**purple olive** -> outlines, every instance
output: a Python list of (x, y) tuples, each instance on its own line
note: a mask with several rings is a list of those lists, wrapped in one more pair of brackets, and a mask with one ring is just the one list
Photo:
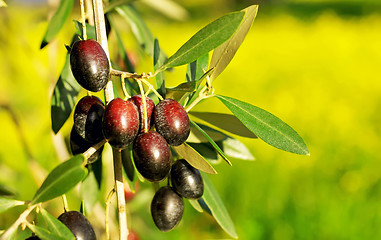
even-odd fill
[(79, 84), (84, 88), (90, 91), (97, 92), (103, 89), (107, 83), (109, 79), (110, 69), (109, 61), (107, 56), (101, 45), (97, 41), (90, 39), (86, 40), (81, 40), (74, 43), (71, 50), (70, 55), (70, 64), (73, 75)]
[(102, 129), (105, 137), (111, 146), (117, 149), (124, 149), (133, 142), (138, 132), (139, 126), (139, 120), (138, 111), (136, 107), (133, 103), (123, 100), (119, 98), (115, 98), (107, 105), (105, 111), (103, 119), (103, 125)]
[(154, 222), (158, 229), (165, 232), (172, 230), (180, 221), (182, 217), (184, 209), (184, 203), (182, 197), (175, 192), (172, 188), (168, 186), (164, 186), (159, 189), (155, 194), (153, 199), (151, 203), (151, 214)]
[(149, 132), (140, 134), (136, 139), (133, 145), (133, 152), (134, 162), (137, 169), (142, 176), (148, 180), (153, 182), (157, 182), (163, 180), (168, 174), (170, 170), (171, 160), (171, 154), (169, 146), (163, 137), (158, 133), (154, 131)]
[(160, 133), (166, 140), (170, 145), (175, 146), (180, 145), (185, 142), (188, 137), (190, 133), (190, 121), (187, 113), (183, 107), (176, 101), (172, 99), (166, 99), (159, 102), (156, 106), (154, 112), (154, 120), (156, 131)]

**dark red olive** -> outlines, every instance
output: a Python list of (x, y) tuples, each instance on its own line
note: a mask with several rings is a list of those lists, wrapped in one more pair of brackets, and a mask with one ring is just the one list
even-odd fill
[(136, 139), (133, 145), (133, 157), (135, 165), (140, 174), (149, 181), (156, 182), (163, 180), (168, 174), (170, 170), (171, 160), (171, 156), (170, 147), (162, 136), (158, 133), (154, 131), (149, 132), (140, 134)]
[[(144, 114), (144, 108), (143, 104), (142, 97), (141, 95), (134, 95), (129, 99), (127, 100), (132, 102), (137, 106), (139, 114), (140, 124), (139, 132), (141, 133), (144, 132), (145, 127)], [(148, 130), (150, 129), (151, 123), (152, 114), (154, 109), (154, 103), (152, 99), (148, 97), (146, 97), (146, 102), (147, 116), (147, 120)]]
[(190, 133), (190, 121), (187, 113), (181, 105), (176, 101), (172, 99), (166, 99), (159, 102), (155, 108), (154, 113), (154, 120), (156, 131), (160, 133), (166, 140), (170, 145), (175, 146), (180, 145), (185, 142), (188, 137)]
[(77, 240), (96, 240), (96, 236), (94, 231), (93, 228), (90, 223), (82, 213), (75, 211), (70, 211), (63, 213), (57, 218), (73, 233)]
[(100, 142), (104, 138), (102, 130), (102, 120), (105, 109), (105, 107), (103, 103), (98, 97), (94, 96), (85, 96), (78, 102), (75, 108), (74, 113), (74, 127), (77, 132), (81, 137), (85, 139), (91, 143), (96, 143)]
[(184, 159), (180, 159), (173, 164), (171, 168), (171, 181), (173, 189), (184, 198), (193, 199), (199, 199), (203, 195), (204, 187), (203, 181), (200, 173), (197, 169), (193, 167)]
[(125, 101), (119, 98), (115, 98), (107, 105), (105, 111), (103, 119), (103, 125), (102, 129), (105, 137), (111, 146), (117, 149), (123, 149), (132, 143), (136, 136), (138, 132), (139, 126), (139, 119), (137, 107), (131, 102)]
[(86, 40), (81, 40), (74, 43), (71, 50), (70, 55), (70, 64), (73, 75), (80, 85), (87, 90), (95, 92), (102, 90), (107, 83), (109, 79), (110, 69), (108, 58), (105, 52), (102, 47), (97, 41), (90, 39)]
[[(70, 138), (70, 148), (72, 155), (75, 155), (83, 153), (93, 146), (93, 144), (92, 144), (81, 137), (73, 127), (71, 131)], [(94, 154), (90, 156), (87, 163), (89, 164), (94, 162), (99, 158), (102, 153), (103, 149), (103, 145), (101, 148), (97, 150)]]
[(164, 186), (159, 189), (156, 193), (151, 203), (151, 213), (154, 222), (158, 229), (165, 232), (172, 230), (180, 221), (183, 215), (184, 205), (182, 197), (180, 196), (168, 186)]

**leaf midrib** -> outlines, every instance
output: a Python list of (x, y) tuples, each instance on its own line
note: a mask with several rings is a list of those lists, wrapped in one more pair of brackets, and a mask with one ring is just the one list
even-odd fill
[[(237, 30), (230, 38), (230, 39), (234, 39), (237, 35), (239, 31), (240, 26), (241, 26), (245, 25), (250, 18), (251, 18), (252, 14), (250, 14), (247, 18), (246, 15), (248, 13), (245, 13), (245, 14), (242, 21), (240, 25), (237, 29)], [(218, 59), (215, 65), (216, 66), (218, 66), (223, 58), (223, 55), (221, 55)], [(223, 49), (229, 49), (231, 44), (235, 41), (228, 41), (225, 48)], [(253, 11), (253, 15), (256, 15), (258, 10), (257, 11), (258, 7), (257, 6), (256, 11)], [(238, 48), (234, 51), (237, 52)], [(246, 37), (246, 34), (245, 35)]]
[[(77, 169), (81, 169), (82, 170), (79, 166), (75, 166), (77, 167), (72, 168), (68, 171), (67, 171), (63, 174), (62, 174), (57, 178), (56, 179), (56, 180), (51, 182), (49, 185), (51, 185), (57, 182), (66, 176), (67, 174), (72, 172)], [(52, 188), (50, 187), (46, 187), (46, 188), (42, 190), (44, 191), (39, 192), (38, 196), (37, 194), (36, 196), (32, 202), (35, 203), (36, 203), (36, 199), (39, 199), (42, 194), (43, 196), (43, 193), (45, 193), (50, 189)]]
[[(224, 24), (224, 26), (223, 28), (219, 28), (218, 30), (213, 32), (213, 34), (211, 34), (207, 37), (202, 39), (202, 41), (198, 42), (199, 43), (194, 45), (187, 51), (186, 51), (182, 54), (173, 59), (174, 60), (169, 61), (161, 67), (166, 67), (177, 60), (178, 59), (185, 55), (189, 52), (195, 48), (199, 46), (204, 42), (223, 30), (225, 30), (227, 27), (232, 25), (230, 21), (228, 21), (228, 24)], [(182, 46), (181, 48), (172, 56), (175, 56), (177, 52), (181, 50)], [(197, 33), (194, 35), (195, 36)], [(216, 21), (218, 21), (217, 19)], [(184, 44), (183, 46), (185, 46)]]
[(242, 108), (238, 105), (226, 99), (224, 96), (218, 95), (219, 98), (222, 98), (227, 101), (231, 104), (235, 106), (248, 114), (256, 119), (260, 122), (279, 133), (280, 135), (284, 136), (284, 138), (289, 140), (289, 141), (293, 143), (301, 150), (307, 155), (308, 153), (301, 145), (294, 141), (286, 135), (281, 131), (276, 128), (275, 128), (263, 121), (259, 118), (254, 115), (253, 115), (248, 111)]

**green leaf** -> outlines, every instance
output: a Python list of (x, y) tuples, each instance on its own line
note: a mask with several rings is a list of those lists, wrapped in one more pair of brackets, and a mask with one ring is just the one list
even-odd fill
[(82, 89), (81, 87), (75, 79), (71, 72), (70, 65), (69, 55), (67, 55), (65, 64), (60, 76), (53, 91), (51, 102), (51, 115), (52, 129), (55, 134), (59, 131), (69, 117), (71, 112), (75, 105), (79, 91)]
[(228, 137), (221, 141), (216, 143), (221, 146), (221, 148), (225, 154), (231, 157), (236, 158), (242, 160), (255, 160), (254, 156), (252, 155), (250, 151), (243, 143), (236, 139), (229, 137)]
[(123, 41), (115, 25), (113, 18), (108, 13), (107, 17), (109, 21), (111, 27), (114, 31), (117, 39), (118, 44), (118, 48), (119, 54), (121, 57), (125, 66), (125, 70), (129, 72), (135, 72), (135, 68), (129, 58), (127, 54), (127, 52), (123, 43)]
[(97, 180), (93, 171), (90, 171), (86, 178), (85, 178), (81, 184), (80, 191), (81, 197), (84, 202), (85, 209), (87, 213), (91, 213), (96, 203), (97, 203), (100, 190), (98, 184)]
[(12, 197), (16, 195), (14, 191), (14, 190), (3, 184), (0, 184), (0, 196), (5, 197), (3, 196)]
[(173, 146), (173, 149), (192, 166), (200, 170), (210, 174), (217, 174), (216, 170), (196, 151), (191, 147), (187, 144), (185, 143), (179, 146)]
[(55, 13), (51, 19), (48, 26), (47, 31), (46, 31), (41, 44), (40, 49), (41, 49), (47, 45), (58, 33), (61, 29), (69, 16), (72, 10), (74, 2), (74, 0), (61, 0), (56, 12)]
[(197, 211), (201, 213), (204, 211), (203, 209), (197, 200), (188, 199), (189, 202), (193, 208)]
[(203, 134), (205, 138), (207, 138), (209, 142), (217, 152), (230, 166), (232, 165), (228, 158), (218, 145), (213, 140), (203, 129), (194, 122), (191, 120), (190, 119), (191, 124), (196, 127), (197, 130)]
[(208, 68), (209, 58), (209, 54), (204, 54), (206, 55), (202, 56), (196, 60), (188, 64), (187, 68), (186, 79), (187, 82), (198, 81), (204, 75), (204, 71), (206, 72)]
[(257, 138), (257, 136), (250, 131), (236, 116), (230, 114), (211, 112), (196, 112), (191, 111), (189, 114), (194, 116), (219, 128), (226, 131), (234, 134), (237, 135), (249, 138)]
[(189, 82), (185, 82), (175, 87), (171, 88), (166, 88), (166, 98), (171, 98), (177, 100), (175, 101), (180, 101), (180, 100), (184, 95), (188, 93), (193, 92), (196, 90), (196, 85), (197, 85), (196, 81), (193, 81)]
[(28, 228), (29, 228), (42, 240), (66, 240), (67, 238), (62, 237), (57, 234), (53, 233), (46, 229), (29, 223), (27, 223)]
[(82, 154), (79, 154), (66, 161), (62, 163), (52, 170), (44, 181), (41, 186), (37, 191), (31, 203), (34, 204), (47, 201), (55, 198), (64, 194), (76, 186), (77, 184), (83, 180), (87, 173), (87, 169), (83, 166), (84, 158)]
[(47, 228), (51, 233), (68, 240), (74, 240), (76, 239), (72, 232), (60, 221), (56, 218), (54, 217), (47, 211), (43, 208), (40, 208), (40, 214), (47, 226)]
[[(209, 141), (205, 136), (205, 135), (200, 132), (195, 126), (191, 125), (191, 131), (189, 136), (187, 140), (187, 142), (194, 143), (208, 143)], [(198, 123), (199, 126), (202, 125), (202, 127), (203, 131), (207, 133), (210, 138), (212, 138), (213, 141), (218, 142), (216, 141), (221, 141), (225, 139), (227, 135), (219, 131), (209, 127)]]
[[(87, 23), (86, 24), (86, 29), (87, 39), (91, 39), (96, 40), (96, 34), (95, 27)], [(74, 22), (77, 34), (83, 39), (83, 30), (82, 23), (78, 21), (74, 20)]]
[(235, 229), (234, 224), (229, 215), (229, 214), (226, 209), (218, 193), (214, 187), (213, 184), (206, 174), (202, 173), (201, 173), (203, 178), (204, 184), (204, 192), (202, 198), (205, 202), (209, 209), (210, 209), (213, 216), (222, 229), (232, 237), (234, 238), (238, 238), (238, 236)]
[[(158, 39), (155, 39), (154, 44), (154, 56), (153, 54), (154, 70), (156, 71), (167, 59), (166, 55), (161, 51), (159, 44)], [(166, 94), (165, 83), (165, 77), (164, 72), (158, 72), (155, 77), (156, 79), (156, 87), (158, 91), (161, 95), (165, 95)]]
[(190, 146), (196, 151), (204, 158), (210, 162), (215, 163), (219, 163), (219, 156), (216, 151), (211, 145), (209, 142), (204, 142), (206, 143), (189, 143)]
[(258, 5), (253, 5), (241, 11), (245, 13), (245, 15), (239, 27), (230, 39), (215, 49), (213, 53), (210, 68), (214, 67), (215, 71), (211, 74), (210, 78), (212, 82), (216, 77), (220, 75), (230, 62), (239, 48), (248, 32), (257, 14), (258, 10)]
[(244, 12), (235, 12), (224, 16), (216, 20), (209, 24), (198, 32), (193, 36), (173, 55), (172, 55), (160, 69), (163, 70), (166, 68), (174, 67), (189, 63), (194, 61), (200, 57), (206, 54), (210, 51), (217, 47), (230, 38), (239, 26), (244, 16)]
[(136, 10), (130, 5), (125, 5), (116, 7), (115, 8), (118, 14), (125, 18), (127, 22), (130, 26), (133, 34), (142, 48), (148, 55), (153, 56), (154, 44), (154, 38), (151, 32)]
[(1, 213), (13, 207), (23, 205), (26, 203), (23, 201), (1, 197), (0, 198), (0, 213)]
[(305, 143), (298, 133), (280, 119), (268, 112), (262, 109), (244, 102), (226, 96), (216, 95), (216, 96), (224, 105), (228, 107), (233, 114), (249, 129), (265, 142), (277, 148), (293, 153), (305, 155), (309, 155), (308, 149)]
[(128, 148), (121, 151), (122, 164), (128, 178), (131, 182), (134, 182), (136, 180), (135, 176), (135, 168), (133, 162), (133, 158), (132, 151), (131, 147), (128, 147)]

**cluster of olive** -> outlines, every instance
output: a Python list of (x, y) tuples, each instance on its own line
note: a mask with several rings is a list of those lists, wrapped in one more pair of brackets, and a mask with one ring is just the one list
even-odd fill
[[(178, 102), (172, 99), (163, 99), (155, 106), (151, 98), (136, 95), (126, 100), (116, 98), (112, 100), (105, 106), (101, 100), (94, 96), (84, 96), (77, 104), (74, 111), (74, 124), (71, 132), (70, 147), (73, 154), (82, 153), (95, 144), (105, 140), (115, 149), (122, 150), (132, 144), (133, 158), (136, 168), (145, 179), (152, 182), (159, 182), (170, 176), (170, 182), (172, 186), (161, 187), (156, 193), (151, 204), (151, 213), (156, 226), (162, 231), (168, 231), (177, 225), (182, 216), (184, 206), (182, 197), (193, 199), (199, 199), (203, 193), (203, 182), (199, 172), (184, 160), (177, 160), (173, 165), (170, 146), (178, 146), (184, 143), (190, 134), (190, 121), (186, 111)], [(108, 59), (101, 46), (95, 40), (83, 40), (75, 43), (71, 51), (70, 58), (71, 68), (74, 76), (80, 85), (90, 91), (99, 91), (104, 88), (109, 78), (110, 70)], [(89, 163), (95, 161), (102, 152), (102, 147), (88, 159)]]

